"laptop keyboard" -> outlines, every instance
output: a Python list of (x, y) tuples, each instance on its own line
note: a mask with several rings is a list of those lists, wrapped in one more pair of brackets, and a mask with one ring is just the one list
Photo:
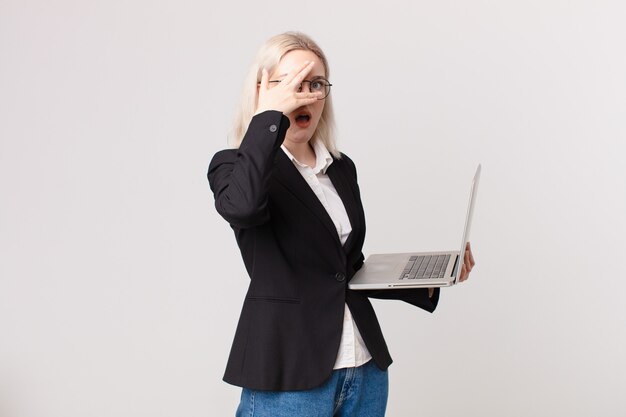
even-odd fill
[(421, 279), (444, 278), (445, 270), (450, 258), (450, 254), (445, 254), (441, 255), (411, 256), (404, 269), (399, 279)]

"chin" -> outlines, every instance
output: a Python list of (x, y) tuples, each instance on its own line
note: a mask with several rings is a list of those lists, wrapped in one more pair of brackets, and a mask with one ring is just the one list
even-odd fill
[(288, 139), (293, 142), (300, 143), (307, 142), (314, 136), (315, 129), (311, 128), (304, 129), (298, 128), (293, 132), (288, 132)]

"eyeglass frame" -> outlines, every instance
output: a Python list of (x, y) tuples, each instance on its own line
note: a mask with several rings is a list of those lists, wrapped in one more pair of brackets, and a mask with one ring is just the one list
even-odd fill
[[(312, 82), (317, 81), (321, 81), (325, 82), (327, 87), (328, 87), (328, 93), (323, 97), (316, 100), (324, 100), (330, 94), (332, 85), (328, 80), (322, 77), (318, 77), (311, 80), (302, 80), (298, 89), (298, 93), (302, 91), (302, 85), (306, 82), (310, 83), (309, 84), (309, 92), (311, 91), (311, 87), (310, 86)], [(267, 82), (270, 83), (279, 83), (283, 81), (281, 80), (271, 80)], [(261, 84), (259, 81), (257, 84)]]

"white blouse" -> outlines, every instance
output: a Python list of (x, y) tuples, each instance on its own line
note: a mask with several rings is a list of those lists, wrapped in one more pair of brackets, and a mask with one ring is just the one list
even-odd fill
[[(316, 166), (312, 168), (298, 161), (283, 144), (281, 148), (290, 159), (318, 198), (334, 223), (342, 245), (345, 243), (352, 229), (346, 210), (335, 188), (325, 172), (334, 160), (322, 142), (314, 140), (313, 147), (316, 157)], [(350, 311), (346, 303), (344, 310), (343, 330), (338, 354), (334, 365), (334, 369), (359, 366), (370, 360), (371, 356), (353, 319)]]

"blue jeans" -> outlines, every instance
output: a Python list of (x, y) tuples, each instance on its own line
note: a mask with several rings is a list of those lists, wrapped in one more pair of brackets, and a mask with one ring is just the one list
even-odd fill
[(356, 368), (346, 368), (335, 370), (327, 381), (321, 386), (310, 390), (298, 391), (260, 391), (243, 389), (239, 406), (236, 413), (236, 417), (362, 417), (383, 417), (385, 413), (388, 394), (388, 371), (381, 371), (371, 359), (368, 363)]

